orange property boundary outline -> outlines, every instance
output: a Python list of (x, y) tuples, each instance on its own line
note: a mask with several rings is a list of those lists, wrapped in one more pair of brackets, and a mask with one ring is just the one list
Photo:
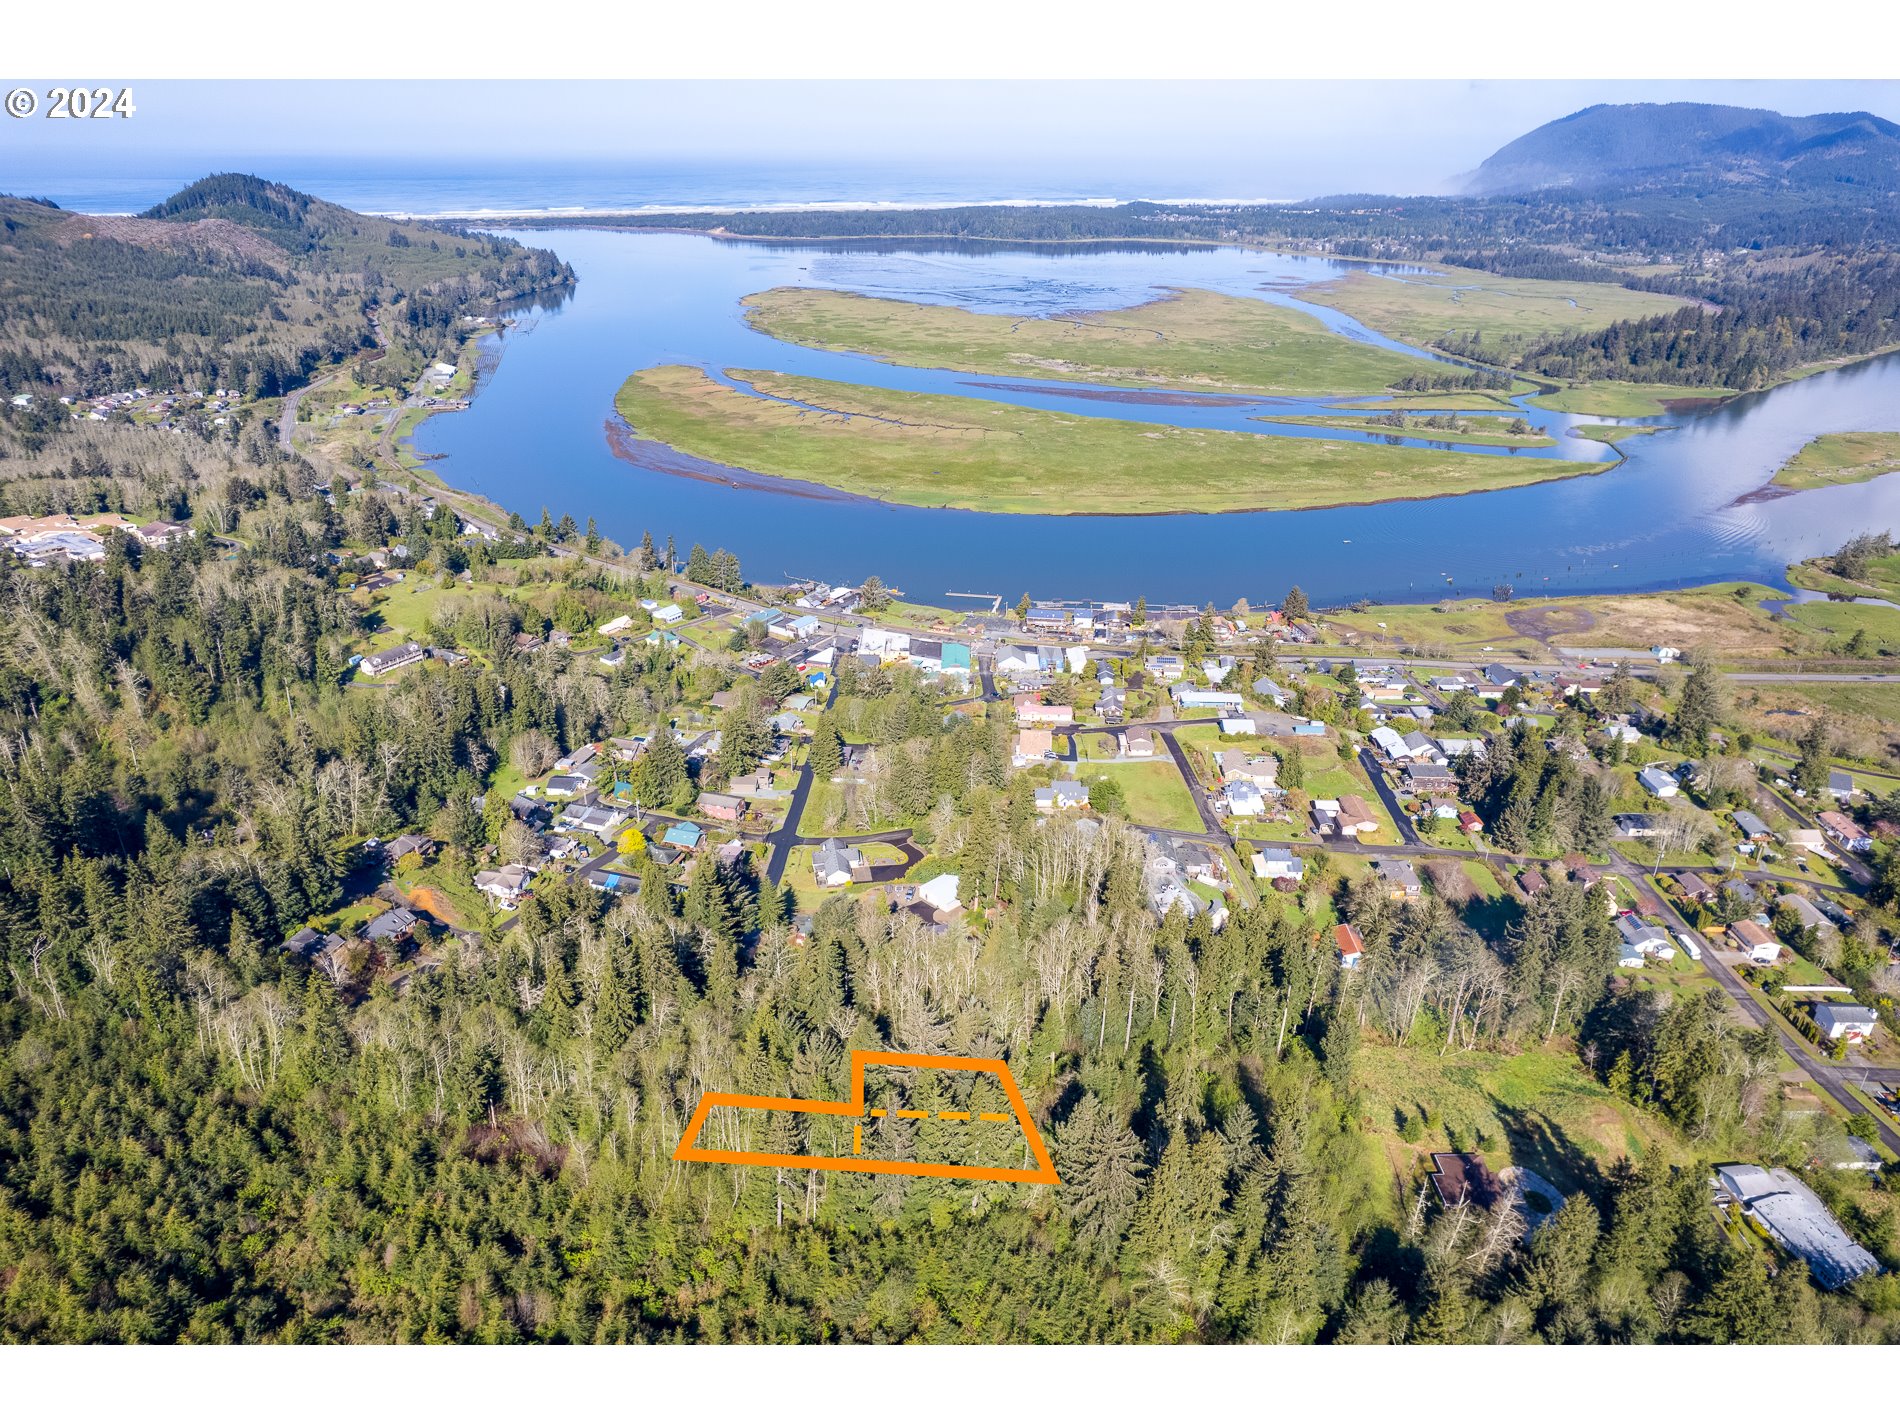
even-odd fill
[[(672, 1157), (677, 1161), (771, 1166), (1022, 1183), (1058, 1185), (1061, 1181), (1006, 1062), (998, 1059), (866, 1051), (851, 1052), (851, 1100), (840, 1102), (709, 1091), (701, 1098)], [(865, 1070), (867, 1065), (989, 1073), (999, 1079), (1038, 1167), (1034, 1168), (1001, 1168), (846, 1157), (832, 1157), (714, 1149), (696, 1143), (712, 1107), (731, 1107), (819, 1114), (856, 1119), (865, 1118)], [(920, 1111), (899, 1111), (903, 1117), (924, 1117)]]

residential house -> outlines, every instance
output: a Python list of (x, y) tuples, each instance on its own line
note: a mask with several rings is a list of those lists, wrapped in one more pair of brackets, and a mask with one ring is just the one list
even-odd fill
[(1676, 876), (1675, 881), (1678, 894), (1684, 899), (1699, 904), (1707, 904), (1715, 900), (1715, 891), (1704, 879), (1694, 872), (1685, 872)]
[(710, 819), (736, 824), (744, 816), (747, 804), (743, 797), (715, 792), (702, 792), (697, 801), (698, 809)]
[(590, 800), (584, 803), (571, 804), (563, 811), (558, 824), (565, 829), (584, 832), (604, 840), (627, 819), (627, 814), (617, 808)]
[(1848, 773), (1836, 770), (1829, 773), (1826, 791), (1836, 802), (1847, 802), (1852, 800), (1857, 793), (1852, 776)]
[(1665, 799), (1675, 797), (1679, 791), (1679, 783), (1669, 772), (1660, 768), (1647, 767), (1638, 772), (1638, 780), (1643, 789), (1656, 797)]
[(1378, 749), (1381, 755), (1388, 761), (1403, 761), (1407, 756), (1407, 745), (1404, 736), (1387, 726), (1376, 726), (1370, 734), (1370, 739)]
[(1422, 891), (1422, 886), (1414, 868), (1408, 860), (1380, 860), (1372, 863), (1373, 871), (1385, 885), (1389, 896), (1393, 899), (1409, 900), (1418, 898)]
[(1640, 920), (1632, 913), (1617, 918), (1617, 928), (1623, 947), (1637, 951), (1640, 955), (1666, 959), (1674, 958), (1675, 947), (1669, 936), (1662, 928)]
[(1040, 666), (1034, 651), (1017, 647), (1004, 647), (998, 649), (992, 661), (992, 666), (995, 673), (1007, 676), (1036, 671)]
[(409, 833), (391, 840), (384, 847), (385, 857), (392, 864), (413, 853), (425, 858), (434, 856), (438, 849), (437, 843), (425, 834)]
[(1830, 1042), (1840, 1040), (1852, 1044), (1859, 1044), (1871, 1038), (1877, 1026), (1877, 1017), (1874, 1011), (1860, 1004), (1830, 1002), (1815, 1003), (1811, 1011), (1811, 1016), (1824, 1039)]
[(1784, 948), (1769, 929), (1753, 920), (1743, 920), (1730, 924), (1727, 928), (1728, 933), (1743, 953), (1754, 963), (1768, 965), (1776, 963)]
[(1434, 762), (1442, 765), (1448, 763), (1449, 759), (1434, 740), (1422, 732), (1414, 731), (1404, 735), (1403, 739), (1406, 750), (1406, 755), (1416, 760)]
[(1289, 694), (1270, 677), (1261, 677), (1252, 684), (1252, 689), (1256, 695), (1278, 708), (1284, 708), (1289, 698)]
[(1456, 777), (1448, 767), (1439, 764), (1415, 762), (1405, 767), (1404, 778), (1405, 789), (1413, 795), (1431, 795), (1451, 792), (1456, 786)]
[(1734, 819), (1742, 834), (1744, 840), (1751, 843), (1772, 841), (1773, 835), (1767, 824), (1758, 815), (1746, 810), (1736, 810), (1734, 814)]
[(685, 615), (680, 605), (676, 603), (668, 603), (653, 611), (652, 618), (656, 624), (665, 625), (678, 624), (684, 620)]
[(1858, 853), (1871, 850), (1872, 842), (1870, 835), (1852, 819), (1839, 811), (1829, 810), (1820, 813), (1816, 818), (1821, 828), (1833, 842), (1849, 852)]
[(1223, 783), (1222, 794), (1227, 804), (1229, 815), (1235, 818), (1251, 820), (1264, 816), (1266, 812), (1266, 802), (1260, 787), (1251, 781), (1235, 778)]
[(619, 615), (598, 626), (597, 632), (600, 636), (611, 638), (632, 628), (634, 621), (630, 615)]
[(550, 776), (545, 785), (546, 794), (552, 797), (571, 797), (578, 796), (587, 790), (592, 781), (591, 774), (584, 773), (563, 773)]
[(1484, 826), (1482, 819), (1473, 811), (1460, 810), (1457, 817), (1460, 830), (1468, 836), (1476, 836), (1482, 833)]
[(1013, 765), (1023, 767), (1053, 756), (1053, 734), (1045, 728), (1025, 728), (1016, 735), (1012, 759)]
[(1825, 834), (1821, 830), (1814, 828), (1791, 828), (1783, 834), (1783, 841), (1791, 848), (1801, 853), (1823, 855), (1828, 854)]
[(1271, 848), (1255, 852), (1252, 858), (1252, 868), (1255, 876), (1261, 879), (1274, 880), (1286, 879), (1296, 881), (1303, 879), (1304, 867), (1302, 859), (1288, 850)]
[(1533, 897), (1547, 889), (1548, 883), (1542, 874), (1533, 867), (1523, 867), (1517, 874), (1517, 883), (1526, 897)]
[(370, 921), (364, 929), (364, 938), (379, 942), (392, 942), (403, 939), (411, 934), (417, 922), (416, 914), (403, 907), (395, 907), (381, 913)]
[(1360, 965), (1365, 949), (1363, 939), (1357, 928), (1349, 924), (1340, 924), (1332, 928), (1341, 969), (1355, 969)]
[(860, 847), (846, 843), (834, 837), (826, 840), (814, 851), (812, 859), (813, 875), (819, 886), (834, 887), (848, 884), (862, 875), (868, 879), (869, 864), (865, 854)]
[(503, 909), (513, 910), (527, 891), (532, 875), (528, 867), (517, 864), (510, 864), (497, 868), (478, 872), (474, 878), (475, 887), (485, 895), (489, 896)]
[(1448, 761), (1462, 755), (1483, 756), (1486, 746), (1485, 738), (1478, 736), (1471, 736), (1454, 735), (1436, 737), (1440, 750)]
[(1032, 694), (1018, 694), (1013, 701), (1018, 726), (1053, 726), (1074, 723), (1074, 707), (1064, 704), (1044, 704)]
[(1616, 836), (1627, 839), (1650, 839), (1659, 834), (1661, 829), (1660, 820), (1652, 814), (1619, 814), (1613, 817)]
[(1040, 813), (1089, 806), (1089, 795), (1086, 785), (1076, 780), (1058, 779), (1049, 786), (1037, 788), (1034, 793), (1035, 809)]
[(1255, 734), (1256, 726), (1253, 719), (1244, 717), (1222, 717), (1219, 721), (1219, 731), (1226, 736), (1250, 736)]
[(1778, 902), (1778, 909), (1790, 911), (1803, 930), (1832, 933), (1833, 923), (1806, 897), (1798, 894), (1783, 895)]
[(409, 641), (385, 651), (364, 656), (357, 665), (359, 674), (368, 678), (377, 678), (402, 668), (423, 661), (428, 654), (420, 643)]
[(682, 822), (669, 825), (661, 838), (662, 845), (682, 852), (690, 853), (697, 852), (703, 844), (704, 834), (701, 828), (691, 822)]
[(343, 937), (334, 933), (326, 934), (306, 926), (287, 939), (281, 947), (285, 952), (313, 958), (341, 949), (346, 943)]
[(1155, 755), (1155, 737), (1151, 731), (1136, 729), (1124, 733), (1125, 743), (1125, 755), (1137, 758), (1151, 757)]
[(509, 808), (513, 816), (536, 830), (541, 830), (552, 822), (552, 814), (548, 808), (523, 794), (518, 794), (510, 800)]
[(1363, 836), (1378, 833), (1380, 822), (1365, 799), (1355, 794), (1347, 794), (1337, 799), (1337, 808), (1334, 817), (1337, 834), (1355, 840)]

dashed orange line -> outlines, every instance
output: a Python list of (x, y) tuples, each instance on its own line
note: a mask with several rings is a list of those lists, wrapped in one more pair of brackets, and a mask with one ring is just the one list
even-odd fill
[(869, 1111), (871, 1116), (875, 1118), (880, 1118), (885, 1116), (887, 1110), (880, 1108), (874, 1108)]
[(926, 1111), (918, 1110), (900, 1109), (895, 1111), (895, 1116), (899, 1118), (920, 1119), (930, 1117)]
[(984, 1112), (979, 1115), (980, 1119), (987, 1122), (1002, 1122), (1007, 1123), (1015, 1121), (1011, 1115), (994, 1112)]
[(853, 1143), (853, 1155), (861, 1155), (862, 1149), (861, 1142), (862, 1124), (854, 1124)]

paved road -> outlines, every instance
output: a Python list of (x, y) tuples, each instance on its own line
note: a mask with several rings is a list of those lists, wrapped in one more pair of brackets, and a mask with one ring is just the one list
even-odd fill
[(1194, 772), (1177, 740), (1168, 728), (1162, 727), (1155, 730), (1185, 782), (1208, 833), (1231, 847), (1231, 838), (1227, 837), (1219, 818), (1214, 812), (1206, 790)]
[[(1845, 1086), (1850, 1079), (1885, 1081), (1884, 1071), (1847, 1069), (1812, 1057), (1809, 1044), (1789, 1032), (1769, 1011), (1752, 998), (1733, 969), (1710, 947), (1701, 960), (1745, 1019), (1761, 1027), (1770, 1028), (1798, 1068), (1850, 1113), (1866, 1113), (1866, 1108)], [(1676, 935), (1694, 934), (1703, 939), (1664, 898), (1658, 897), (1665, 926)], [(1890, 1151), (1900, 1155), (1900, 1134), (1874, 1115), (1880, 1137)], [(1642, 872), (1620, 857), (1613, 857), (1612, 867), (1640, 884)]]
[(1393, 790), (1388, 784), (1371, 750), (1361, 747), (1358, 760), (1398, 830), (1404, 843), (1409, 846), (1425, 846), (1426, 844), (1417, 832), (1410, 817), (1405, 814)]
[[(801, 841), (798, 829), (815, 780), (813, 767), (808, 754), (792, 794), (785, 819), (781, 827), (763, 839), (770, 848), (765, 877), (774, 885), (781, 884), (787, 868), (792, 847)], [(825, 707), (830, 708), (837, 694), (838, 684), (835, 676), (829, 679)]]

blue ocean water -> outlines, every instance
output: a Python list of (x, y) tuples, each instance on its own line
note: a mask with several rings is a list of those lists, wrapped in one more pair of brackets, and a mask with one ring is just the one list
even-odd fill
[(542, 166), (461, 171), (422, 167), (413, 160), (384, 164), (228, 156), (210, 164), (204, 159), (145, 162), (137, 173), (18, 164), (0, 178), (0, 190), (43, 198), (83, 212), (140, 212), (210, 171), (253, 172), (359, 211), (424, 215), (486, 215), (691, 208), (708, 209), (834, 206), (917, 207), (1009, 202), (1098, 203), (1136, 199), (1271, 200), (1272, 195), (1236, 192), (1233, 179), (1218, 173), (1046, 171), (989, 165), (979, 170), (890, 165), (813, 163), (794, 167), (726, 162), (646, 164), (618, 168)]

